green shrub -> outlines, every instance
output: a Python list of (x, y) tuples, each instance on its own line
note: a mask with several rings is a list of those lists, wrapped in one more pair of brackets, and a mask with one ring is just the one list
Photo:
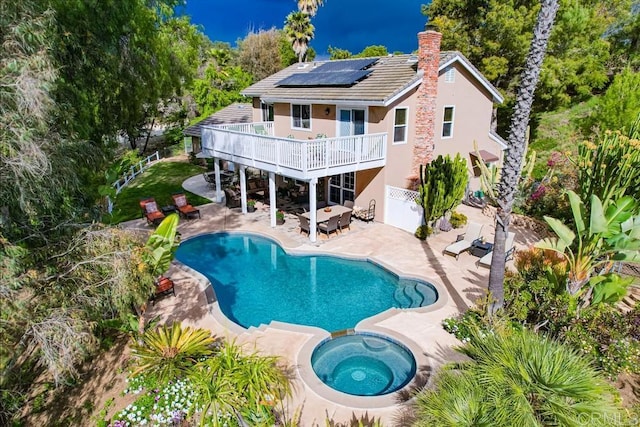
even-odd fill
[(482, 310), (480, 309), (469, 309), (464, 313), (456, 317), (444, 319), (442, 325), (445, 330), (453, 335), (458, 339), (464, 343), (468, 342), (474, 331), (487, 331), (489, 328), (487, 320)]
[(414, 234), (417, 238), (421, 240), (425, 240), (427, 237), (433, 233), (433, 229), (429, 226), (425, 225), (420, 225), (416, 230)]
[(468, 219), (467, 216), (461, 213), (457, 212), (454, 211), (451, 215), (451, 217), (449, 221), (451, 225), (455, 228), (459, 228), (467, 224)]

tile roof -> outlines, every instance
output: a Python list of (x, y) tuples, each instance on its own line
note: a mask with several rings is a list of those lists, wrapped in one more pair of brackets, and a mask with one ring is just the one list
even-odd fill
[(199, 122), (184, 129), (183, 134), (189, 136), (201, 137), (201, 127), (204, 125), (213, 125), (229, 123), (247, 123), (252, 122), (252, 105), (249, 103), (233, 103), (202, 120)]
[[(288, 87), (278, 86), (278, 82), (294, 74), (300, 74), (307, 73), (325, 63), (337, 61), (317, 61), (292, 65), (256, 83), (242, 91), (244, 96), (260, 97), (264, 102), (289, 101), (295, 101), (319, 103), (358, 102), (370, 105), (388, 105), (399, 94), (413, 86), (417, 86), (421, 80), (421, 73), (417, 71), (417, 56), (405, 54), (377, 58), (377, 62), (369, 68), (373, 71), (365, 78), (350, 86), (322, 86)], [(445, 51), (440, 53), (440, 69), (458, 59), (487, 89), (498, 102), (502, 101), (500, 94), (461, 53), (454, 51)], [(340, 61), (354, 61), (352, 58)]]

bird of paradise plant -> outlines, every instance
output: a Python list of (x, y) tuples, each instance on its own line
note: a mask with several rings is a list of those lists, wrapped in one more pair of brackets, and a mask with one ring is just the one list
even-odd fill
[[(609, 274), (612, 261), (640, 262), (640, 216), (638, 204), (632, 197), (626, 196), (605, 204), (595, 195), (591, 196), (590, 210), (588, 212), (583, 202), (575, 192), (568, 190), (568, 196), (575, 224), (571, 227), (557, 219), (545, 216), (546, 221), (558, 237), (545, 239), (535, 244), (537, 248), (550, 250), (558, 253), (567, 261), (568, 271), (566, 290), (572, 296), (583, 297), (585, 304), (589, 302), (595, 286), (600, 293), (603, 286), (620, 286), (620, 281), (605, 280), (595, 277)], [(588, 291), (583, 293), (588, 283)]]

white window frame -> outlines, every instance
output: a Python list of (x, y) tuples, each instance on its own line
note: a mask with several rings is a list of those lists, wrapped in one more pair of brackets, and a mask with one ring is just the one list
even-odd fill
[[(409, 107), (401, 106), (402, 107), (397, 107), (393, 109), (394, 120), (392, 138), (392, 144), (395, 145), (406, 144), (408, 140), (409, 124), (410, 120), (409, 119)], [(397, 110), (405, 110), (405, 123), (400, 125), (396, 123), (396, 114)], [(404, 140), (395, 141), (395, 134), (396, 128), (400, 127), (404, 127), (405, 132), (404, 133)]]
[[(306, 131), (311, 131), (312, 127), (312, 104), (291, 104), (290, 110), (291, 114), (291, 129)], [(294, 107), (300, 107), (300, 119), (301, 125), (303, 124), (302, 111), (302, 107), (309, 107), (309, 118), (308, 120), (309, 124), (309, 128), (303, 127), (297, 127), (294, 125), (295, 121), (294, 114)]]
[[(444, 139), (448, 139), (453, 138), (454, 131), (455, 115), (455, 106), (453, 105), (446, 105), (443, 110), (441, 138)], [(449, 121), (445, 121), (446, 114), (447, 108), (451, 108), (452, 112), (451, 113), (451, 120)], [(444, 135), (445, 128), (445, 124), (448, 124), (446, 123), (450, 123), (450, 131), (449, 135)]]
[(455, 81), (455, 74), (456, 69), (453, 65), (449, 65), (445, 70), (444, 74), (445, 76), (445, 83), (454, 83)]
[[(261, 113), (262, 121), (265, 122), (269, 122), (274, 121), (275, 116), (274, 111), (274, 105), (270, 103), (261, 102)], [(269, 120), (269, 116), (271, 113), (272, 119), (273, 120)]]
[[(368, 119), (369, 112), (369, 108), (361, 106), (354, 106), (347, 104), (343, 105), (336, 105), (336, 117), (335, 122), (336, 136), (346, 136), (341, 134), (341, 130), (340, 125), (341, 123), (340, 119), (342, 110), (348, 110), (352, 111), (355, 110), (359, 110), (364, 111), (364, 131), (363, 135), (368, 134), (368, 129), (369, 117)], [(353, 119), (351, 123), (350, 135), (348, 136), (353, 136)]]

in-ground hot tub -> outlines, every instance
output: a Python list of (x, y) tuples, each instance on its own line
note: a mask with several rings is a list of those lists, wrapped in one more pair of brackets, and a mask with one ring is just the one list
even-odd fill
[(323, 383), (338, 391), (357, 396), (376, 396), (388, 394), (400, 389), (412, 380), (416, 372), (416, 361), (411, 352), (403, 345), (384, 336), (365, 333), (358, 333), (326, 339), (315, 348), (311, 357), (311, 364), (314, 371)]

